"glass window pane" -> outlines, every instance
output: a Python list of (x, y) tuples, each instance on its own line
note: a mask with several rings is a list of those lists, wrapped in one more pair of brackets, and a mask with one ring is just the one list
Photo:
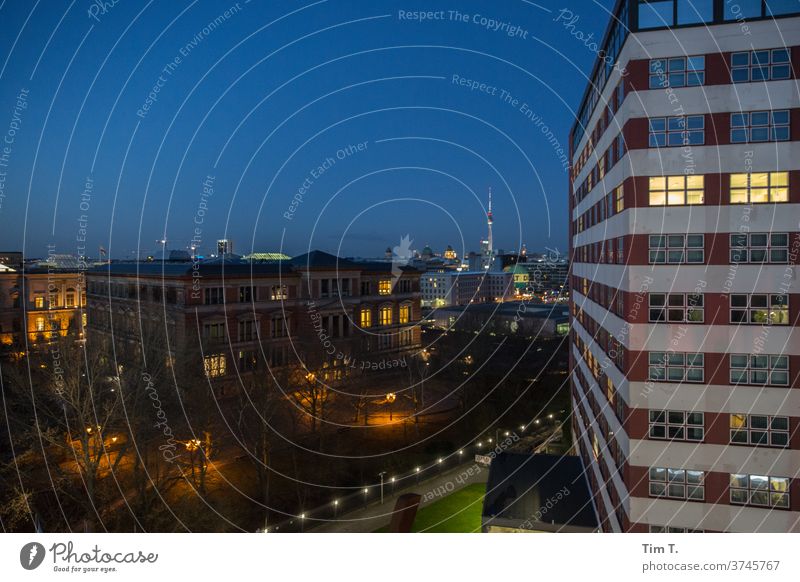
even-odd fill
[(730, 474), (730, 487), (735, 488), (746, 488), (748, 485), (748, 475), (744, 474)]
[(639, 4), (638, 20), (640, 29), (648, 29), (669, 26), (673, 25), (673, 0), (667, 0), (663, 1), (659, 1), (643, 3)]
[(737, 2), (724, 2), (724, 20), (736, 20), (742, 18), (761, 17), (761, 4), (760, 0), (737, 0)]
[(677, 24), (691, 24), (709, 22), (713, 21), (713, 0), (678, 0), (677, 5)]
[(666, 469), (657, 467), (651, 467), (649, 471), (649, 477), (651, 481), (662, 481), (662, 482), (666, 480)]
[(704, 245), (704, 239), (703, 235), (687, 235), (687, 239), (686, 246), (689, 248), (702, 249)]

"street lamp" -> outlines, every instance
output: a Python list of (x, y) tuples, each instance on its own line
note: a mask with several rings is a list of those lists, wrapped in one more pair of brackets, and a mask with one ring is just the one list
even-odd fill
[(391, 392), (386, 395), (386, 401), (389, 407), (390, 423), (393, 419), (393, 413), (392, 404), (396, 401), (397, 395), (393, 392)]
[(384, 476), (388, 473), (385, 471), (383, 471), (379, 473), (380, 481), (380, 501), (382, 505), (384, 501)]

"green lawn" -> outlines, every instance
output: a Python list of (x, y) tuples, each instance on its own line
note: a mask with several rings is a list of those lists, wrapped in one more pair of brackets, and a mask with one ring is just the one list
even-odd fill
[[(482, 501), (485, 494), (485, 483), (470, 485), (451, 494), (419, 510), (412, 528), (412, 532), (439, 533), (463, 533), (480, 532), (482, 508)], [(378, 532), (384, 532), (388, 529), (384, 527)]]

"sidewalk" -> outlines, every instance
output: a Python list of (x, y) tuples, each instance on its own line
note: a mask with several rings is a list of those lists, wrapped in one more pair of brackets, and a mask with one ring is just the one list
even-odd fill
[[(384, 503), (369, 504), (366, 508), (352, 511), (332, 521), (314, 522), (320, 524), (308, 527), (306, 531), (316, 533), (364, 533), (373, 532), (378, 529), (389, 524), (398, 497), (405, 493), (416, 493), (422, 496), (420, 508), (442, 499), (442, 495), (438, 496), (431, 494), (436, 491), (446, 491), (448, 495), (474, 483), (484, 483), (488, 480), (489, 467), (478, 465), (472, 460), (446, 471), (437, 476), (401, 489), (390, 495), (386, 495)], [(468, 477), (465, 472), (472, 468), (473, 475)], [(466, 478), (455, 481), (462, 475)], [(476, 472), (475, 467), (481, 469)]]

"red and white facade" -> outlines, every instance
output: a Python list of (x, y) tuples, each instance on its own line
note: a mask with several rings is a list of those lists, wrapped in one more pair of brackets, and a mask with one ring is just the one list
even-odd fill
[[(570, 361), (575, 448), (584, 461), (604, 531), (800, 532), (800, 282), (797, 269), (800, 243), (800, 7), (772, 18), (760, 1), (761, 16), (733, 18), (724, 0), (709, 0), (707, 21), (679, 24), (682, 0), (651, 1), (621, 0), (604, 42), (608, 62), (598, 61), (572, 136), (572, 170), (570, 183), (571, 303)], [(675, 20), (654, 27), (652, 5), (671, 6)]]

